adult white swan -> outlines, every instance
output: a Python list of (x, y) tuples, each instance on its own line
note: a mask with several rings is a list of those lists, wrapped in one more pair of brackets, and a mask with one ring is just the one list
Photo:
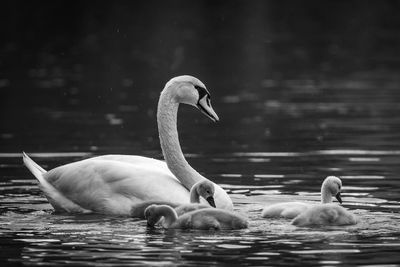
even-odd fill
[[(157, 113), (157, 120), (161, 146), (166, 163), (159, 160), (140, 156), (118, 155), (106, 155), (83, 160), (58, 167), (47, 172), (32, 160), (24, 152), (23, 161), (27, 167), (39, 181), (40, 187), (55, 210), (59, 212), (92, 212), (117, 215), (130, 215), (132, 205), (139, 202), (152, 200), (169, 201), (179, 203), (189, 203), (189, 190), (195, 183), (206, 179), (190, 166), (184, 157), (179, 142), (177, 128), (177, 115), (179, 104), (182, 103), (194, 106), (199, 109), (213, 121), (218, 121), (218, 117), (212, 108), (210, 100), (210, 95), (203, 83), (195, 77), (185, 75), (176, 77), (167, 82), (160, 96)], [(214, 184), (215, 192), (214, 196), (216, 207), (233, 211), (233, 204), (226, 192), (219, 186)], [(205, 200), (201, 202), (207, 204)]]
[[(285, 202), (283, 203), (279, 203), (275, 204), (265, 207), (261, 213), (262, 217), (282, 217), (291, 219), (295, 217), (308, 208), (312, 205), (312, 203), (296, 202)], [(333, 176), (328, 176), (323, 182), (321, 188), (321, 203), (323, 204), (332, 203), (332, 198), (334, 195), (341, 204), (342, 202), (340, 195), (342, 184), (341, 180), (337, 177)]]

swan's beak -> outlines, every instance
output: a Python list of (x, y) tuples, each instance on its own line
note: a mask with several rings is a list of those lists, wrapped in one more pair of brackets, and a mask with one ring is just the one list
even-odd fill
[(206, 199), (209, 204), (213, 207), (216, 208), (215, 201), (214, 203), (214, 199), (211, 195), (210, 197), (207, 197)]
[(212, 120), (212, 121), (217, 122), (219, 121), (218, 115), (215, 112), (212, 107), (209, 99), (207, 99), (207, 96), (205, 96), (199, 100), (197, 104), (197, 106), (203, 114), (204, 114)]
[(342, 200), (341, 197), (340, 192), (335, 195), (337, 196), (335, 196), (339, 203), (342, 204)]

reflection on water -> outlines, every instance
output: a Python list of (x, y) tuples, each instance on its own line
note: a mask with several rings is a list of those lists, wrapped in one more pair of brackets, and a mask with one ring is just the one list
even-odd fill
[[(399, 263), (400, 233), (400, 99), (398, 3), (382, 1), (347, 4), (337, 3), (309, 4), (279, 1), (233, 1), (229, 8), (220, 1), (196, 1), (192, 6), (179, 1), (157, 2), (157, 6), (124, 2), (94, 6), (86, 1), (64, 5), (49, 2), (46, 9), (35, 3), (25, 5), (22, 13), (19, 1), (12, 1), (8, 15), (3, 14), (7, 42), (0, 44), (0, 225), (0, 264), (62, 266), (160, 265), (205, 266), (224, 264), (231, 265), (296, 266), (300, 263), (313, 266), (352, 265), (394, 265)], [(236, 210), (250, 219), (250, 229), (235, 231), (191, 231), (148, 229), (144, 221), (95, 215), (55, 215), (29, 172), (22, 166), (21, 151), (27, 152), (46, 169), (92, 156), (113, 153), (142, 155), (161, 158), (155, 115), (158, 96), (167, 79), (180, 74), (192, 74), (204, 81), (212, 95), (213, 106), (222, 120), (214, 125), (191, 107), (181, 107), (179, 117), (180, 140), (189, 162), (203, 174), (224, 187), (234, 201)], [(290, 200), (319, 201), (320, 182), (328, 175), (341, 176), (343, 183), (343, 205), (357, 215), (360, 221), (357, 225), (344, 227), (299, 228), (282, 219), (262, 219), (259, 215), (264, 205)], [(65, 19), (59, 14), (60, 9), (70, 15)]]

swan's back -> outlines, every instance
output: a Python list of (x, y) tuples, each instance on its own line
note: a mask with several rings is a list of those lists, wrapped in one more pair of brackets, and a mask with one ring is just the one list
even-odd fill
[(282, 217), (290, 219), (294, 218), (309, 207), (309, 204), (304, 203), (300, 202), (284, 202), (286, 203), (281, 203), (273, 204), (264, 208), (261, 214), (263, 218), (276, 217)]
[(152, 158), (134, 155), (133, 155), (112, 154), (108, 155), (104, 155), (98, 156), (88, 159), (89, 160), (108, 160), (127, 163), (135, 165), (150, 165), (154, 167), (155, 168), (159, 168), (170, 174), (172, 177), (176, 178), (170, 171), (165, 161)]
[(183, 204), (175, 207), (175, 211), (176, 211), (178, 216), (180, 216), (186, 213), (192, 212), (193, 211), (203, 209), (207, 209), (211, 207), (208, 205), (201, 204), (195, 203), (190, 203), (188, 204)]
[(203, 209), (197, 210), (181, 215), (175, 223), (175, 227), (180, 228), (208, 229), (213, 229), (217, 230), (222, 229), (242, 229), (248, 227), (248, 221), (243, 217), (232, 212), (220, 209), (212, 208), (207, 208)]
[(306, 210), (293, 219), (292, 224), (299, 226), (324, 225), (351, 225), (357, 223), (356, 217), (344, 208), (336, 204), (332, 203), (333, 204), (319, 204), (311, 206)]

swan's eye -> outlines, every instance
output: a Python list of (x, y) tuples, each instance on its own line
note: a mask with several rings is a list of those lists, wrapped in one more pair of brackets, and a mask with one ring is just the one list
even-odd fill
[(208, 94), (206, 100), (208, 106), (212, 105), (210, 103), (210, 97)]
[(210, 94), (207, 90), (206, 88), (196, 85), (194, 86), (197, 91), (198, 91), (199, 97), (198, 101), (201, 101), (199, 100), (206, 96), (206, 100), (208, 105), (211, 105), (209, 104), (210, 102)]

